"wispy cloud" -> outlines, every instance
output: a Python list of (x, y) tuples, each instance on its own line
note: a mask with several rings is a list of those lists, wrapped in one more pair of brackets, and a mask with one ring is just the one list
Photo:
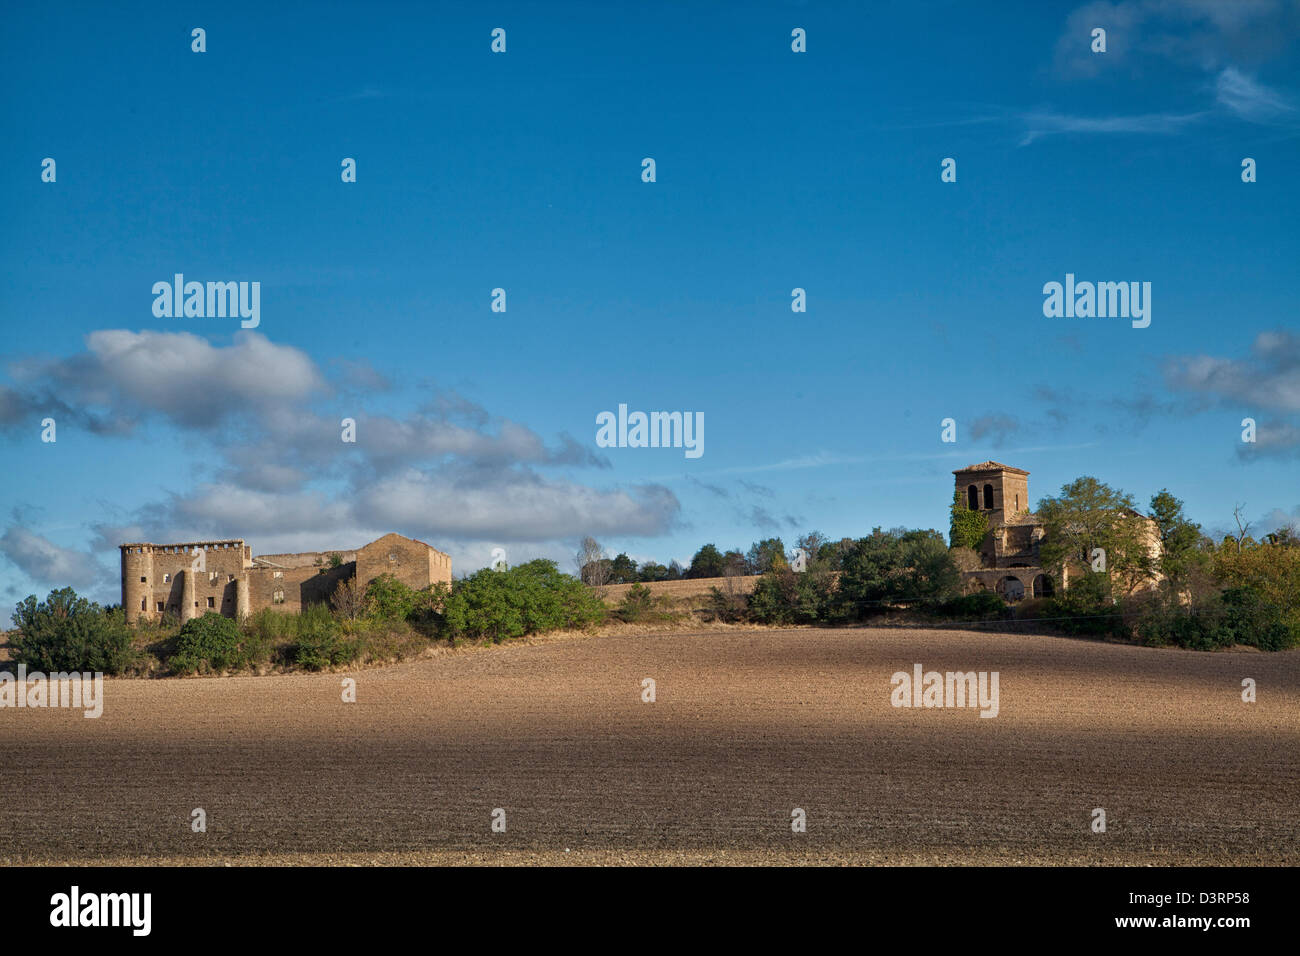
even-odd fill
[(1111, 135), (1122, 134), (1170, 135), (1180, 133), (1190, 125), (1200, 121), (1209, 114), (1204, 111), (1185, 113), (1152, 113), (1139, 115), (1088, 117), (1049, 111), (1022, 113), (1020, 119), (1026, 127), (1018, 145), (1025, 146), (1050, 135), (1061, 134)]
[(1219, 74), (1216, 83), (1216, 101), (1241, 118), (1254, 123), (1269, 123), (1287, 114), (1293, 114), (1296, 110), (1281, 94), (1232, 67), (1228, 67)]

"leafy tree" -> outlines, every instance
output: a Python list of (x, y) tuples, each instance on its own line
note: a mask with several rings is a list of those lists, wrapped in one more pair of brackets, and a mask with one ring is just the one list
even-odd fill
[(368, 583), (365, 593), (365, 600), (370, 616), (380, 620), (395, 621), (406, 620), (421, 603), (418, 592), (389, 573), (383, 573)]
[(859, 540), (843, 554), (837, 592), (834, 601), (836, 616), (851, 619), (880, 611), (889, 603), (926, 603), (941, 602), (956, 596), (961, 577), (941, 535), (937, 531), (897, 528), (886, 532), (876, 527), (870, 536)]
[(608, 579), (610, 583), (630, 583), (637, 580), (637, 565), (626, 553), (619, 553), (610, 564), (609, 575)]
[(451, 638), (485, 638), (498, 642), (536, 632), (573, 627), (586, 627), (603, 619), (605, 611), (602, 601), (577, 579), (560, 573), (553, 561), (539, 559), (503, 571), (481, 570), (455, 583), (446, 600), (443, 615)]
[(1260, 545), (1237, 552), (1234, 541), (1233, 546), (1219, 549), (1214, 556), (1214, 575), (1227, 588), (1249, 588), (1258, 594), (1258, 602), (1275, 608), (1289, 635), (1290, 646), (1300, 645), (1300, 549), (1270, 544)]
[(761, 540), (752, 544), (745, 557), (748, 574), (763, 574), (775, 568), (784, 567), (787, 563), (784, 544), (781, 538), (775, 537)]
[(960, 575), (940, 533), (935, 530), (907, 530), (898, 540), (900, 573), (895, 580), (895, 587), (891, 596), (906, 602), (941, 602), (955, 596), (960, 588)]
[(1105, 550), (1107, 574), (1125, 591), (1130, 591), (1142, 580), (1149, 577), (1153, 570), (1150, 554), (1143, 536), (1144, 524), (1136, 510), (1132, 496), (1107, 485), (1090, 476), (1083, 476), (1064, 486), (1059, 497), (1045, 497), (1039, 503), (1037, 512), (1046, 532), (1039, 551), (1044, 566), (1058, 571), (1068, 563), (1090, 569), (1093, 551), (1099, 548)]
[(654, 582), (668, 580), (669, 572), (670, 568), (652, 561), (647, 561), (640, 566), (637, 575), (638, 580), (642, 582)]
[(71, 587), (51, 591), (45, 601), (38, 603), (35, 595), (30, 595), (16, 606), (11, 619), (16, 631), (9, 636), (10, 657), (14, 661), (48, 673), (86, 671), (114, 674), (122, 672), (135, 658), (132, 635), (121, 610), (107, 611), (97, 604), (78, 596)]
[(1151, 516), (1158, 526), (1162, 550), (1159, 564), (1160, 570), (1173, 588), (1177, 589), (1192, 570), (1207, 563), (1208, 557), (1200, 547), (1202, 536), (1200, 526), (1190, 521), (1185, 515), (1183, 502), (1175, 497), (1166, 489), (1162, 489), (1150, 500)]
[(690, 567), (683, 576), (689, 578), (698, 578), (721, 577), (724, 572), (724, 565), (723, 556), (714, 544), (710, 543), (700, 548), (693, 557)]
[(970, 510), (966, 505), (960, 492), (956, 490), (950, 512), (950, 529), (949, 542), (951, 547), (962, 547), (978, 550), (988, 531), (989, 523), (987, 514), (978, 510)]

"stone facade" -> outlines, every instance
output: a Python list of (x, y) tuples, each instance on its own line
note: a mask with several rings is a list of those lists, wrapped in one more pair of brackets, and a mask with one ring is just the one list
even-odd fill
[[(1028, 472), (993, 461), (987, 461), (954, 471), (956, 491), (967, 508), (984, 512), (989, 518), (989, 529), (978, 550), (981, 567), (961, 571), (967, 588), (992, 590), (1012, 603), (1028, 597), (1050, 597), (1059, 589), (1068, 588), (1071, 577), (1083, 573), (1083, 569), (1066, 567), (1057, 572), (1050, 572), (1041, 566), (1040, 547), (1046, 530), (1029, 509)], [(1127, 518), (1144, 522), (1143, 534), (1153, 558), (1160, 554), (1159, 535), (1153, 520), (1133, 511)]]
[[(451, 583), (451, 557), (421, 541), (390, 533), (359, 549), (255, 556), (241, 538), (169, 544), (140, 542), (121, 544), (122, 602), (128, 623), (170, 615), (184, 621), (212, 611), (238, 620), (266, 607), (297, 613), (310, 604), (325, 604), (339, 583), (353, 577), (362, 589), (377, 576), (388, 572), (417, 590), (438, 582)], [(341, 563), (331, 567), (332, 556), (338, 554)]]

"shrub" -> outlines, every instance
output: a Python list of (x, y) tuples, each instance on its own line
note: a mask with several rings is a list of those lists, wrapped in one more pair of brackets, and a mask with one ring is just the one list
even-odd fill
[(810, 570), (803, 572), (795, 572), (787, 567), (766, 573), (757, 581), (748, 601), (749, 614), (755, 621), (768, 624), (809, 624), (821, 618), (827, 594), (824, 588), (829, 579)]
[(310, 670), (320, 670), (325, 668), (354, 662), (360, 657), (362, 646), (361, 638), (346, 639), (342, 634), (338, 622), (323, 605), (309, 605), (299, 614), (291, 618), (294, 626), (294, 640), (285, 650), (285, 658), (288, 663)]
[(189, 620), (182, 627), (177, 640), (176, 651), (170, 661), (172, 669), (178, 673), (201, 673), (237, 669), (248, 662), (242, 645), (242, 635), (238, 626), (233, 620), (209, 611), (201, 617)]
[(933, 614), (958, 620), (997, 620), (1009, 617), (1009, 608), (1001, 597), (992, 591), (982, 590), (936, 603), (929, 609)]
[(48, 673), (86, 671), (119, 674), (136, 658), (132, 637), (121, 609), (106, 610), (84, 598), (78, 597), (72, 588), (52, 590), (46, 600), (38, 603), (34, 594), (17, 605), (11, 619), (17, 631), (9, 637), (10, 656), (13, 661)]
[(497, 642), (531, 633), (570, 627), (584, 627), (598, 622), (606, 616), (603, 603), (580, 581), (559, 572), (554, 561), (540, 559), (502, 571), (484, 569), (454, 584), (446, 599), (443, 615), (450, 638), (485, 638)]
[(391, 621), (404, 620), (416, 609), (420, 602), (419, 593), (391, 574), (385, 573), (370, 581), (365, 592), (366, 606), (370, 615), (378, 619)]
[(1128, 636), (1122, 615), (1113, 598), (1108, 574), (1091, 572), (1072, 579), (1070, 584), (1063, 594), (1050, 600), (1046, 617), (1058, 619), (1052, 622), (1057, 629), (1073, 634), (1112, 635)]
[(624, 622), (634, 622), (644, 617), (653, 608), (653, 595), (650, 589), (643, 584), (638, 583), (632, 585), (617, 608), (617, 614)]
[(1300, 642), (1288, 626), (1284, 608), (1268, 599), (1256, 588), (1247, 586), (1229, 588), (1223, 592), (1222, 599), (1225, 610), (1225, 625), (1229, 632), (1233, 643), (1255, 646), (1268, 651), (1282, 650)]
[[(1234, 547), (1219, 548), (1214, 557), (1214, 574), (1226, 589), (1225, 598), (1235, 609), (1242, 629), (1249, 627), (1248, 616), (1258, 625), (1265, 628), (1263, 639), (1266, 643), (1276, 642), (1275, 623), (1266, 622), (1260, 615), (1266, 613), (1259, 609), (1247, 611), (1247, 607), (1271, 607), (1287, 631), (1282, 647), (1300, 646), (1300, 549), (1272, 543), (1238, 550)], [(1258, 598), (1252, 598), (1236, 592), (1242, 588), (1250, 589)], [(1255, 643), (1255, 640), (1243, 640), (1238, 637), (1240, 643)]]

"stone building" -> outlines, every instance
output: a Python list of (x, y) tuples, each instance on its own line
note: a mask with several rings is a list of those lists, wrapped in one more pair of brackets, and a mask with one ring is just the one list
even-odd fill
[[(1029, 472), (993, 461), (986, 461), (954, 471), (957, 494), (968, 510), (982, 511), (988, 516), (989, 530), (977, 550), (981, 567), (963, 570), (962, 576), (969, 587), (992, 590), (1013, 604), (1026, 596), (1051, 597), (1058, 588), (1067, 588), (1072, 576), (1085, 572), (1083, 568), (1066, 566), (1058, 572), (1041, 567), (1040, 548), (1046, 530), (1029, 508), (1028, 478)], [(1152, 519), (1137, 512), (1131, 512), (1124, 518), (1143, 522), (1142, 533), (1152, 557), (1158, 558), (1160, 549), (1158, 529)]]
[(414, 589), (425, 589), (436, 582), (451, 582), (451, 557), (421, 541), (390, 533), (358, 549), (254, 556), (242, 538), (168, 544), (142, 542), (121, 544), (122, 602), (128, 622), (158, 619), (166, 613), (184, 621), (212, 611), (238, 620), (266, 607), (295, 612), (311, 604), (326, 603), (340, 582), (353, 578), (362, 589), (373, 579), (387, 572)]

